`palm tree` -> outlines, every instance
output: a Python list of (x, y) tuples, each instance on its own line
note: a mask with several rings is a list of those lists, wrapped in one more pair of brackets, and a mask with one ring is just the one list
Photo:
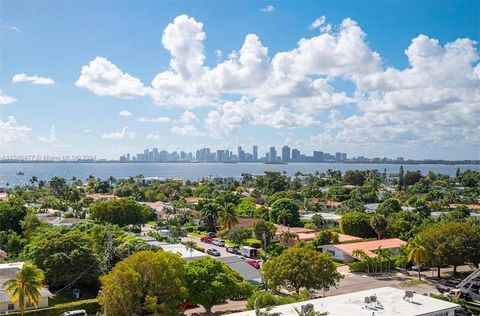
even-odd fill
[(255, 316), (278, 316), (282, 315), (279, 313), (275, 313), (269, 312), (272, 310), (272, 306), (269, 306), (265, 307), (263, 311), (260, 308), (258, 302), (259, 298), (256, 298), (255, 303)]
[(282, 243), (289, 246), (291, 245), (291, 242), (299, 237), (297, 233), (293, 233), (288, 231), (282, 232), (279, 238)]
[(407, 248), (407, 258), (409, 262), (414, 262), (418, 269), (418, 275), (420, 281), (421, 279), (421, 266), (429, 261), (429, 257), (428, 253), (426, 249), (422, 244), (422, 240), (421, 239), (418, 235), (414, 238), (408, 243)]
[(3, 285), (6, 289), (7, 294), (11, 296), (11, 303), (19, 302), (20, 313), (23, 315), (26, 304), (26, 298), (34, 307), (38, 307), (38, 302), (42, 297), (39, 290), (42, 288), (44, 279), (44, 272), (33, 264), (26, 262), (28, 263), (23, 264), (22, 269), (16, 273), (16, 277), (6, 281)]
[(32, 186), (36, 185), (34, 184), (38, 182), (38, 177), (34, 176), (33, 175), (29, 181)]
[(193, 241), (189, 240), (185, 242), (184, 241), (184, 245), (186, 249), (187, 250), (188, 250), (190, 254), (190, 258), (192, 257), (192, 253), (193, 251), (196, 247), (196, 243)]
[(278, 221), (282, 221), (284, 227), (285, 225), (286, 227), (286, 222), (289, 221), (292, 216), (291, 212), (287, 209), (281, 209), (278, 215)]
[(307, 311), (305, 311), (300, 308), (294, 307), (294, 309), (298, 316), (324, 316), (328, 314), (326, 313), (318, 312), (313, 309), (311, 309)]
[(361, 261), (365, 261), (367, 266), (367, 273), (369, 273), (370, 272), (369, 267), (369, 258), (365, 252), (366, 251), (364, 251), (360, 249), (354, 249), (352, 252), (352, 256), (356, 258)]
[(229, 204), (224, 208), (222, 213), (220, 215), (220, 224), (225, 228), (229, 229), (229, 230), (239, 222), (238, 216), (233, 205)]
[(382, 215), (375, 215), (371, 218), (370, 223), (371, 227), (373, 228), (376, 233), (378, 237), (378, 239), (382, 239), (383, 234), (384, 234), (388, 224), (386, 218)]

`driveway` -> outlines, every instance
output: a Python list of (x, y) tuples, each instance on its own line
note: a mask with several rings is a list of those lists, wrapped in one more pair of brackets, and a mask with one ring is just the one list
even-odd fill
[(227, 252), (225, 247), (221, 247), (213, 245), (214, 244), (205, 243), (200, 241), (200, 238), (192, 236), (186, 236), (188, 237), (183, 237), (181, 238), (182, 242), (188, 241), (192, 241), (196, 243), (199, 246), (205, 249), (205, 250), (213, 248), (219, 251), (222, 257), (233, 256), (238, 256), (235, 254), (229, 253)]

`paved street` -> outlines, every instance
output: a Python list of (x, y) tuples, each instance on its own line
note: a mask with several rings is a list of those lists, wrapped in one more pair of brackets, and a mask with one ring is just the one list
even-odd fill
[(193, 241), (199, 246), (205, 249), (206, 250), (212, 248), (217, 249), (220, 253), (222, 257), (231, 256), (236, 256), (235, 254), (229, 253), (226, 250), (226, 248), (213, 245), (214, 244), (205, 243), (200, 241), (200, 238), (191, 236), (186, 236), (188, 237), (182, 237), (182, 242), (189, 241)]

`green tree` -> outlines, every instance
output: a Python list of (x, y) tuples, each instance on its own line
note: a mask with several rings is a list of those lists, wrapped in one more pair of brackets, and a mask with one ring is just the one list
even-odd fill
[(372, 216), (370, 220), (370, 222), (371, 226), (377, 235), (378, 239), (382, 239), (383, 235), (384, 235), (388, 225), (387, 218), (386, 220), (385, 216), (376, 214), (377, 215)]
[(344, 174), (343, 179), (344, 183), (351, 185), (355, 185), (362, 186), (364, 183), (366, 179), (365, 175), (365, 171), (355, 170), (349, 170)]
[(210, 257), (206, 257), (188, 262), (185, 267), (185, 279), (188, 286), (188, 302), (197, 303), (203, 306), (208, 314), (211, 314), (212, 307), (217, 303), (227, 299), (232, 299), (250, 295), (254, 287), (247, 282), (242, 280), (241, 276), (223, 263)]
[(185, 298), (186, 292), (184, 279), (185, 263), (179, 255), (161, 251), (154, 252), (150, 251), (142, 251), (134, 254), (117, 264), (110, 273), (100, 278), (102, 284), (101, 288), (108, 300), (104, 300), (104, 295), (98, 295), (99, 303), (107, 310), (109, 315), (122, 316), (135, 315), (150, 315), (155, 312), (161, 311), (168, 315), (174, 315), (178, 305)]
[(373, 237), (376, 235), (370, 224), (370, 215), (366, 213), (360, 212), (353, 212), (344, 214), (340, 221), (340, 227), (343, 233), (363, 238), (368, 238)]
[(421, 180), (423, 177), (420, 171), (407, 171), (404, 178), (405, 180), (405, 185), (408, 186), (413, 185)]
[(330, 255), (316, 251), (313, 246), (306, 246), (302, 247), (296, 246), (290, 248), (277, 257), (271, 259), (264, 264), (262, 268), (262, 272), (267, 285), (272, 289), (276, 289), (281, 286), (286, 287), (291, 286), (298, 294), (301, 288), (321, 290), (327, 291), (331, 287), (337, 285), (342, 277), (341, 274), (336, 271), (336, 267)]
[(232, 204), (227, 204), (220, 213), (219, 223), (223, 228), (230, 229), (234, 226), (239, 222), (238, 216), (235, 210), (235, 206)]
[(401, 211), (402, 211), (401, 205), (397, 199), (390, 198), (381, 203), (376, 210), (376, 213), (381, 215), (388, 216), (391, 214), (397, 213)]
[(23, 265), (21, 270), (17, 272), (15, 278), (7, 280), (3, 285), (6, 290), (7, 294), (11, 296), (12, 303), (16, 303), (18, 300), (20, 312), (23, 315), (26, 305), (26, 300), (35, 307), (38, 307), (38, 302), (41, 298), (40, 289), (42, 288), (44, 279), (44, 273), (33, 264), (26, 262)]
[(423, 245), (423, 243), (422, 239), (418, 236), (416, 236), (413, 240), (408, 243), (407, 248), (407, 255), (408, 261), (413, 262), (417, 265), (418, 269), (418, 276), (420, 281), (421, 279), (421, 269), (420, 267), (424, 264), (428, 263), (430, 259), (428, 255), (428, 253), (426, 249)]
[(284, 191), (288, 190), (288, 182), (287, 177), (279, 172), (265, 172), (265, 175), (259, 176), (255, 178), (254, 187), (261, 191), (264, 195), (271, 195), (277, 192)]
[(273, 222), (282, 224), (285, 226), (298, 226), (299, 222), (299, 206), (294, 200), (286, 198), (277, 200), (273, 203), (271, 209), (270, 213), (270, 217)]
[(193, 241), (189, 240), (183, 243), (187, 251), (189, 251), (190, 255), (190, 259), (192, 257), (192, 253), (194, 249), (195, 251), (196, 245), (197, 244)]
[(27, 216), (27, 210), (24, 206), (19, 203), (11, 202), (0, 202), (0, 231), (5, 231), (12, 230), (20, 234), (22, 231), (21, 225), (21, 221)]
[(259, 219), (254, 222), (253, 229), (256, 238), (262, 241), (262, 244), (265, 251), (267, 246), (268, 247), (276, 232), (276, 227), (272, 222), (266, 221), (263, 219)]
[(317, 230), (323, 229), (326, 228), (327, 224), (326, 218), (325, 220), (321, 214), (316, 214), (312, 216), (312, 222)]
[(327, 230), (322, 230), (316, 234), (316, 238), (313, 240), (313, 244), (317, 247), (324, 245), (335, 244), (339, 243), (339, 238), (338, 233)]
[(119, 225), (119, 226), (136, 225), (145, 223), (153, 217), (153, 209), (145, 206), (129, 198), (121, 198), (119, 199), (114, 199), (106, 201), (98, 201), (93, 203), (90, 208), (91, 217), (102, 222), (106, 222)]
[(240, 227), (232, 229), (227, 233), (226, 237), (235, 244), (237, 245), (241, 245), (247, 239), (251, 237), (252, 233), (251, 231), (243, 227)]
[(99, 274), (99, 259), (93, 251), (93, 240), (84, 232), (73, 230), (66, 232), (51, 227), (50, 229), (37, 234), (35, 236), (25, 248), (25, 256), (40, 268), (46, 272), (46, 279), (52, 288), (68, 284), (76, 285), (79, 284), (96, 284)]
[(211, 200), (210, 200), (204, 199), (206, 200), (201, 200), (198, 204), (197, 208), (200, 213), (202, 214), (204, 223), (208, 231), (216, 231), (217, 222), (219, 215), (221, 211), (221, 207), (216, 203)]
[(402, 164), (400, 167), (399, 173), (398, 186), (398, 191), (403, 191), (405, 187), (404, 171), (403, 166)]

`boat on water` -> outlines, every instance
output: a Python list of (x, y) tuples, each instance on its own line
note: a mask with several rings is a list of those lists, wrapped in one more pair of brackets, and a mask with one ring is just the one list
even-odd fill
[(287, 162), (277, 161), (265, 161), (264, 164), (273, 164), (284, 165), (288, 164)]
[(24, 173), (22, 172), (18, 172), (17, 175), (24, 175)]

